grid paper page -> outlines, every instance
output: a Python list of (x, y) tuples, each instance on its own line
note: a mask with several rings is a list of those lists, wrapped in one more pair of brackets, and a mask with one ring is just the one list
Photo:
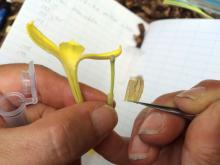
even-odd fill
[(163, 21), (154, 22), (150, 27), (148, 35), (141, 50), (145, 52), (144, 53), (135, 66), (132, 75), (143, 75), (145, 84), (144, 93), (141, 100), (146, 102), (150, 102), (160, 95), (177, 90), (188, 89), (195, 85), (200, 81), (206, 79), (219, 79), (220, 77), (220, 20), (167, 20)]
[[(26, 33), (25, 26), (29, 21), (34, 20), (39, 29), (53, 41), (58, 44), (63, 41), (67, 41), (73, 39), (82, 44), (86, 47), (86, 52), (98, 53), (115, 49), (121, 44), (125, 52), (128, 47), (134, 47), (135, 43), (133, 39), (133, 35), (138, 33), (137, 24), (143, 21), (113, 0), (97, 0), (93, 1), (89, 0), (36, 0), (26, 0), (15, 22), (11, 31), (5, 41), (1, 49), (0, 64), (18, 62), (28, 62), (32, 60), (36, 63), (46, 66), (61, 74), (64, 74), (63, 68), (57, 59), (56, 59), (42, 50), (31, 41)], [(117, 104), (116, 110), (117, 109), (119, 116), (119, 122), (116, 130), (123, 135), (129, 135), (131, 130), (133, 121), (137, 113), (138, 112), (133, 110), (138, 108), (134, 105), (130, 106), (123, 101), (124, 93), (120, 93), (125, 85), (122, 84), (126, 81), (120, 79), (119, 81), (118, 76), (126, 78), (127, 73), (129, 66), (124, 66), (125, 63), (129, 64), (135, 57), (134, 55), (128, 56), (124, 53), (116, 62), (116, 75), (115, 97)], [(110, 67), (109, 62), (87, 60), (80, 64), (79, 75), (79, 80), (90, 85), (106, 92), (108, 92), (110, 80)], [(92, 165), (103, 164), (108, 164), (99, 157), (93, 157), (83, 159), (83, 163)], [(147, 29), (148, 25), (145, 24)]]

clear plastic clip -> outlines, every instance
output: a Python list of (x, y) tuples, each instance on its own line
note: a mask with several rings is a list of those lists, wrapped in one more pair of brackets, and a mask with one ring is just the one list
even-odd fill
[(5, 94), (2, 96), (0, 96), (0, 114), (4, 119), (8, 127), (12, 127), (24, 125), (28, 123), (26, 117), (25, 113), (26, 105), (35, 104), (38, 102), (37, 92), (36, 88), (35, 71), (33, 62), (32, 61), (29, 63), (29, 67), (27, 71), (22, 71), (21, 75), (22, 87), (22, 92), (12, 92)]

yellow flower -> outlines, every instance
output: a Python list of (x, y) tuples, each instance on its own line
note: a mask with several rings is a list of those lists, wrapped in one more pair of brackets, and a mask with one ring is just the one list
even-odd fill
[(59, 60), (62, 64), (67, 75), (68, 80), (74, 97), (76, 102), (78, 103), (83, 102), (83, 99), (81, 91), (79, 85), (77, 73), (78, 65), (81, 60), (86, 59), (106, 60), (110, 60), (111, 66), (111, 85), (110, 92), (108, 96), (108, 103), (109, 105), (113, 105), (113, 94), (114, 86), (115, 64), (115, 58), (120, 55), (122, 51), (121, 47), (111, 52), (104, 53), (100, 54), (83, 54), (85, 48), (81, 45), (75, 41), (63, 42), (58, 46), (52, 41), (49, 39), (42, 33), (36, 28), (33, 22), (31, 22), (27, 24), (27, 30), (29, 35), (34, 42), (40, 47), (49, 53), (52, 54), (59, 59)]

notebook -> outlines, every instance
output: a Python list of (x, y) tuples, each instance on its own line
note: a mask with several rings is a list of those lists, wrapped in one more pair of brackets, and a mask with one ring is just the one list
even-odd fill
[[(25, 27), (26, 23), (33, 20), (39, 29), (50, 38), (57, 43), (74, 39), (86, 47), (86, 52), (98, 53), (112, 50), (122, 45), (123, 51), (122, 55), (116, 60), (116, 71), (115, 94), (116, 108), (119, 118), (119, 122), (115, 129), (121, 136), (129, 136), (131, 131), (134, 120), (137, 114), (145, 107), (124, 101), (126, 86), (130, 77), (140, 75), (144, 78), (144, 93), (140, 101), (151, 102), (160, 95), (169, 92), (182, 89), (187, 89), (204, 79), (218, 79), (220, 76), (220, 41), (220, 20), (196, 19), (177, 19), (156, 21), (150, 24), (146, 23), (141, 19), (113, 0), (98, 0), (94, 1), (84, 0), (79, 1), (75, 0), (68, 1), (62, 0), (26, 0), (15, 22), (0, 51), (0, 64), (9, 63), (23, 63), (32, 60), (36, 63), (44, 65), (61, 74), (65, 75), (64, 71), (59, 61), (39, 48), (31, 41), (26, 32)], [(107, 92), (109, 88), (110, 76), (109, 62), (89, 60), (84, 60), (79, 67), (79, 80), (94, 87)], [(147, 32), (141, 49), (136, 49), (133, 34), (138, 34), (137, 24), (143, 23)], [(83, 164), (95, 165), (100, 164), (112, 164), (102, 159), (99, 155), (94, 156), (85, 156), (83, 160)]]

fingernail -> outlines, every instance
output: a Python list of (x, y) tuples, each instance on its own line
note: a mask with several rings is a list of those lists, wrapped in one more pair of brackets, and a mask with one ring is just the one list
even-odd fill
[(203, 95), (204, 95), (206, 89), (204, 88), (206, 87), (194, 87), (196, 88), (192, 88), (189, 90), (184, 91), (178, 94), (177, 97), (186, 98), (193, 100), (195, 100), (202, 96)]
[(149, 150), (149, 148), (148, 144), (143, 143), (138, 135), (136, 135), (133, 140), (131, 145), (131, 149), (129, 155), (129, 159), (132, 160), (142, 160), (147, 158), (147, 154)]
[(105, 106), (98, 107), (92, 112), (91, 117), (93, 125), (100, 136), (102, 136), (109, 132), (113, 129), (117, 122), (117, 116), (115, 110), (111, 107), (107, 105), (103, 105)]
[(139, 134), (153, 135), (161, 133), (161, 129), (162, 130), (164, 126), (165, 120), (164, 116), (161, 113), (157, 112), (153, 112), (149, 114), (144, 121), (140, 127), (139, 132)]

